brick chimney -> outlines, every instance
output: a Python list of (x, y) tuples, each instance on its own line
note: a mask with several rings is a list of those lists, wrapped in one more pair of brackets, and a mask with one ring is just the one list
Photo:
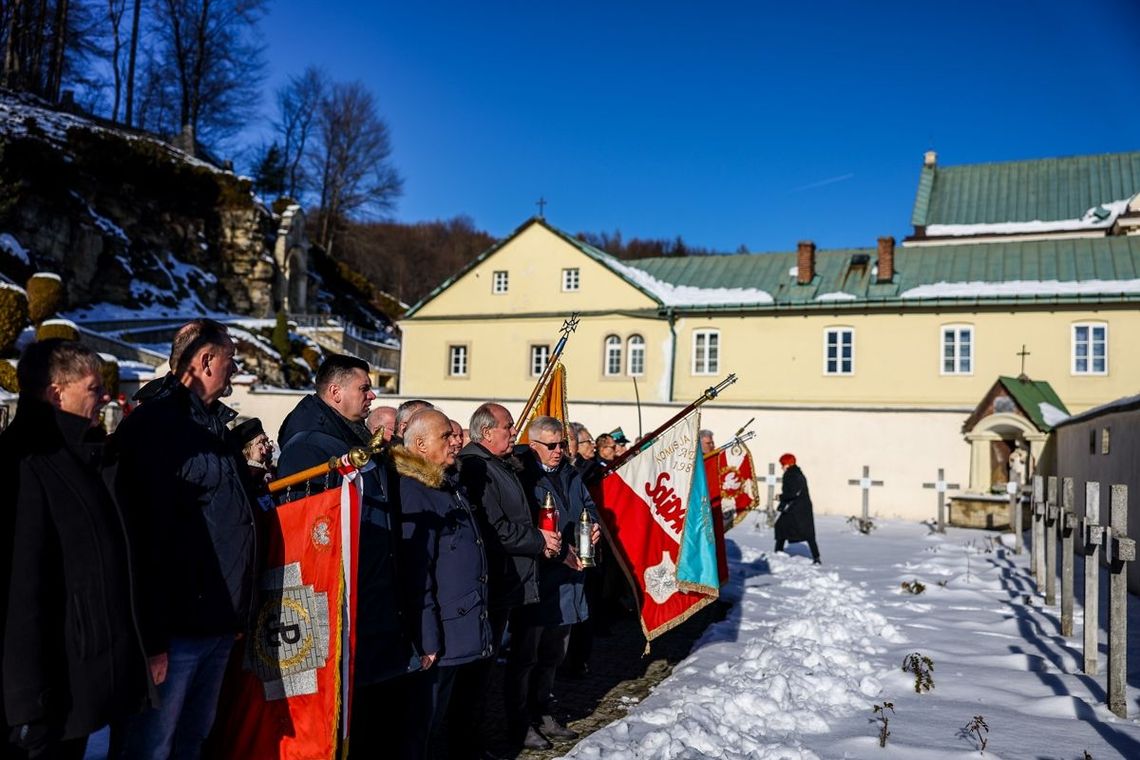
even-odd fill
[(814, 274), (814, 264), (815, 244), (811, 241), (799, 241), (797, 245), (797, 284), (808, 284), (812, 281)]
[(876, 283), (888, 283), (892, 281), (895, 269), (894, 264), (894, 256), (895, 240), (892, 235), (885, 237), (879, 237), (877, 241), (878, 254)]

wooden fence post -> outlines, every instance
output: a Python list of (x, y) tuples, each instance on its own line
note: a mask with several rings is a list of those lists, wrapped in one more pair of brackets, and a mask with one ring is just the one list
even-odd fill
[(1073, 630), (1074, 563), (1074, 535), (1075, 521), (1074, 498), (1074, 482), (1072, 477), (1065, 477), (1062, 481), (1060, 528), (1062, 543), (1061, 597), (1061, 635), (1072, 636)]
[(1107, 556), (1110, 572), (1109, 642), (1108, 657), (1108, 708), (1120, 718), (1127, 718), (1126, 686), (1127, 672), (1127, 582), (1126, 563), (1136, 559), (1136, 543), (1128, 537), (1127, 485), (1111, 485), (1110, 522), (1110, 539), (1107, 543)]
[(1045, 604), (1050, 605), (1056, 605), (1057, 535), (1058, 509), (1057, 501), (1058, 493), (1058, 480), (1056, 476), (1049, 476), (1047, 482), (1047, 493), (1045, 515), (1044, 547), (1045, 561)]
[(1098, 672), (1099, 596), (1099, 575), (1100, 547), (1103, 535), (1100, 523), (1100, 484), (1096, 482), (1087, 482), (1085, 492), (1085, 511), (1083, 523), (1084, 587), (1083, 673), (1095, 676)]

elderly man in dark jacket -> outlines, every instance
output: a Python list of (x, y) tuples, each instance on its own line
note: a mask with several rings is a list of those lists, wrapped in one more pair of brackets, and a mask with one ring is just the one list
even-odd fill
[[(501, 405), (488, 402), (476, 409), (471, 418), (469, 429), (472, 441), (460, 451), (460, 479), (476, 511), (488, 555), (490, 592), (489, 612), (494, 647), (499, 648), (512, 608), (538, 602), (537, 563), (538, 557), (555, 555), (562, 547), (559, 533), (539, 530), (534, 523), (525, 491), (518, 478), (523, 465), (512, 453), (517, 431), (509, 411)], [(486, 688), (487, 668), (463, 675), (456, 686), (455, 701), (477, 700)], [(474, 733), (474, 726), (465, 726), (463, 730)]]
[(226, 441), (226, 426), (237, 414), (219, 400), (230, 392), (235, 346), (223, 324), (202, 318), (179, 330), (172, 353), (179, 360), (155, 395), (124, 420), (114, 435), (119, 457), (114, 485), (134, 540), (143, 638), (155, 683), (159, 685), (160, 706), (127, 721), (122, 756), (129, 758), (197, 757), (213, 723), (223, 676), (236, 636), (246, 630), (252, 605), (256, 544), (252, 507), (243, 485), (244, 465)]
[(562, 548), (556, 555), (545, 558), (539, 565), (539, 604), (517, 609), (511, 617), (512, 645), (505, 679), (507, 720), (516, 725), (526, 722), (524, 745), (530, 748), (550, 748), (549, 739), (575, 739), (577, 734), (560, 723), (552, 713), (554, 673), (565, 657), (572, 625), (586, 621), (589, 615), (583, 568), (574, 548), (576, 531), (584, 510), (593, 524), (591, 541), (596, 544), (600, 537), (596, 508), (578, 471), (565, 457), (564, 426), (554, 418), (542, 416), (535, 419), (528, 428), (529, 450), (522, 453), (525, 469), (522, 477), (533, 511), (537, 512), (549, 494), (556, 505)]
[[(429, 666), (437, 651), (413, 638), (418, 626), (418, 607), (408, 607), (408, 594), (422, 593), (423, 589), (402, 589), (398, 579), (399, 507), (396, 478), (385, 459), (376, 459), (364, 469), (358, 561), (355, 673), (350, 752), (355, 757), (381, 757), (391, 746), (391, 738), (401, 732), (406, 674)], [(314, 394), (303, 398), (283, 422), (277, 441), (281, 447), (277, 473), (281, 478), (346, 454), (350, 448), (364, 446), (370, 439), (364, 423), (376, 394), (372, 391), (367, 362), (345, 355), (330, 355), (317, 370)], [(340, 478), (334, 474), (329, 480), (330, 487), (339, 487)]]
[[(457, 675), (492, 653), (491, 629), (487, 612), (488, 590), (487, 564), (481, 536), (471, 507), (451, 469), (460, 439), (446, 415), (429, 409), (413, 414), (406, 426), (403, 445), (391, 450), (399, 477), (406, 575), (415, 580), (408, 586), (418, 589), (426, 587), (418, 579), (427, 577), (426, 592), (421, 595), (421, 638), (427, 648), (440, 654), (435, 667), (409, 677), (417, 684), (412, 690), (409, 720), (404, 733), (406, 758), (426, 755), (429, 733), (439, 733)], [(454, 732), (456, 755), (470, 743), (467, 736)], [(475, 705), (456, 704), (460, 721)]]
[(141, 708), (146, 689), (147, 668), (132, 600), (127, 536), (118, 509), (102, 479), (102, 430), (96, 426), (104, 399), (98, 355), (76, 343), (55, 339), (29, 345), (18, 366), (21, 397), (14, 421), (0, 437), (0, 474), (13, 499), (6, 508), (4, 538), (11, 536), (10, 560), (0, 581), (7, 604), (0, 608), (3, 619), (3, 702), (16, 743), (33, 757), (82, 758), (89, 734)]

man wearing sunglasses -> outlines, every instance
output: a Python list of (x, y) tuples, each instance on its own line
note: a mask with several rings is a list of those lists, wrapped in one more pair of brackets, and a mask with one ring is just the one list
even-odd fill
[(574, 548), (577, 526), (583, 511), (587, 511), (594, 525), (592, 539), (595, 544), (600, 537), (595, 506), (577, 470), (569, 462), (563, 425), (556, 418), (537, 417), (528, 427), (529, 451), (522, 454), (525, 468), (521, 478), (535, 515), (550, 493), (556, 505), (558, 530), (562, 538), (560, 552), (539, 562), (539, 603), (515, 609), (511, 617), (512, 643), (505, 679), (505, 690), (508, 721), (516, 732), (524, 733), (524, 747), (539, 749), (551, 748), (550, 739), (575, 739), (579, 735), (558, 721), (553, 714), (553, 687), (555, 672), (565, 657), (572, 625), (586, 620), (589, 615), (583, 567)]

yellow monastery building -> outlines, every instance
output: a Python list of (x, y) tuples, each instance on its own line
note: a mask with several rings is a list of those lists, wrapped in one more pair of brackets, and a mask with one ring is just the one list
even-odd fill
[[(1140, 234), (1140, 153), (945, 167), (930, 152), (924, 161), (912, 221), (914, 232), (899, 245), (889, 236), (866, 248), (823, 250), (804, 240), (791, 252), (619, 260), (535, 217), (412, 306), (402, 321), (401, 395), (459, 402), (525, 399), (548, 359), (562, 321), (574, 311), (582, 318), (564, 353), (572, 412), (597, 433), (619, 425), (636, 432), (640, 413), (647, 431), (732, 371), (740, 381), (704, 411), (707, 425), (723, 439), (752, 416), (759, 436), (753, 449), (761, 470), (785, 449), (797, 452), (822, 512), (854, 513), (860, 494), (846, 483), (866, 464), (886, 485), (871, 496), (874, 513), (927, 519), (934, 499), (911, 474), (945, 468), (948, 477), (979, 491), (994, 485), (980, 440), (1022, 441), (1038, 456), (1044, 441), (1039, 421), (1049, 423), (1140, 389)], [(1033, 411), (1039, 425), (1016, 414), (971, 421), (971, 442), (961, 427), (999, 378), (1023, 373), (1049, 385), (1063, 404)]]

